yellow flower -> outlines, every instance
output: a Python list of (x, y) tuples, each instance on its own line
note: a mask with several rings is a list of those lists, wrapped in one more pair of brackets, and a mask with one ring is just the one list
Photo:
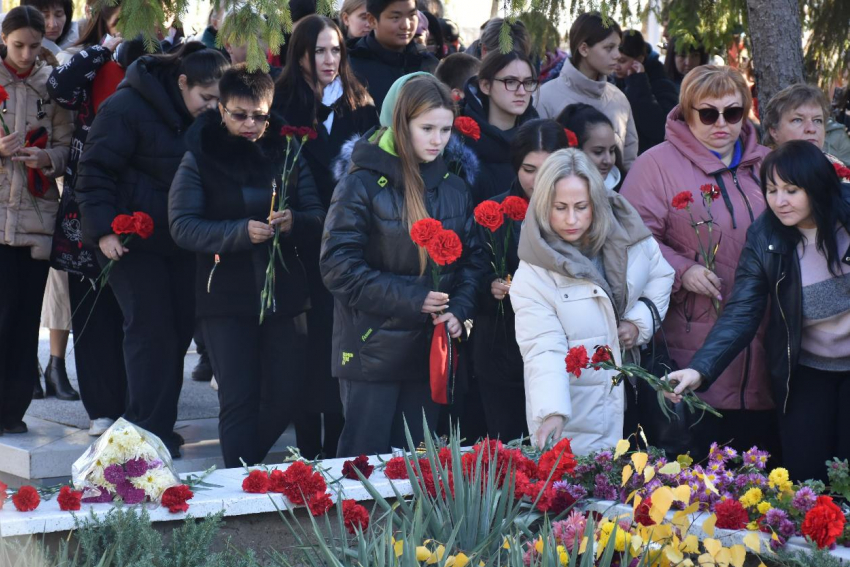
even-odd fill
[(557, 551), (559, 555), (559, 561), (562, 566), (567, 566), (569, 560), (569, 556), (564, 546), (558, 544)]
[(599, 538), (599, 545), (601, 548), (605, 548), (616, 526), (617, 530), (616, 534), (615, 547), (615, 551), (625, 551), (629, 539), (627, 532), (612, 522), (606, 521), (601, 527)]
[(755, 487), (748, 490), (740, 499), (741, 504), (746, 508), (750, 508), (756, 506), (762, 501), (763, 495), (761, 489)]
[(543, 553), (544, 546), (544, 542), (542, 538), (538, 538), (535, 542), (534, 546), (536, 551), (539, 553)]
[(758, 523), (756, 521), (752, 521), (747, 524), (747, 530), (752, 531), (758, 531), (759, 529)]
[(769, 487), (778, 489), (781, 492), (788, 492), (792, 490), (793, 484), (790, 480), (788, 471), (784, 468), (777, 468), (770, 472), (769, 479)]
[(768, 502), (764, 501), (760, 503), (759, 503), (757, 507), (759, 513), (763, 515), (767, 513), (772, 507), (772, 505)]

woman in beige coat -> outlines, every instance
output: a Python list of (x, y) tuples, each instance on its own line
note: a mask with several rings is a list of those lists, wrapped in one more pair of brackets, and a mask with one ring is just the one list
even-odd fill
[(31, 6), (20, 6), (7, 13), (0, 29), (4, 45), (0, 50), (0, 84), (9, 97), (0, 103), (0, 114), (4, 126), (0, 135), (0, 406), (0, 433), (23, 433), (28, 430), (22, 419), (31, 400), (36, 374), (39, 318), (49, 265), (48, 261), (59, 194), (54, 177), (63, 173), (69, 153), (73, 127), (70, 113), (51, 102), (46, 91), (46, 83), (53, 68), (38, 60), (45, 31), (45, 22), (41, 13)]
[(542, 85), (535, 101), (535, 107), (540, 117), (556, 119), (567, 105), (578, 103), (589, 104), (606, 115), (613, 124), (619, 149), (623, 157), (623, 165), (627, 171), (638, 155), (638, 136), (630, 104), (624, 93), (612, 83), (607, 82), (607, 76), (613, 73), (620, 56), (619, 47), (621, 39), (621, 30), (615, 22), (610, 21), (606, 24), (597, 12), (584, 13), (576, 19), (569, 32), (571, 57), (565, 61), (559, 77)]
[(520, 264), (509, 292), (515, 314), (517, 343), (523, 356), (527, 422), (533, 442), (542, 447), (549, 436), (571, 438), (573, 452), (582, 455), (614, 445), (622, 438), (625, 401), (623, 384), (612, 388), (613, 371), (585, 369), (578, 378), (567, 373), (564, 360), (570, 348), (582, 346), (591, 354), (597, 345), (611, 346), (616, 362), (636, 360), (638, 347), (651, 341), (653, 325), (651, 310), (640, 298), (650, 299), (664, 318), (675, 274), (635, 209), (622, 196), (607, 189), (596, 167), (580, 150), (571, 149), (554, 152), (539, 170), (519, 243)]

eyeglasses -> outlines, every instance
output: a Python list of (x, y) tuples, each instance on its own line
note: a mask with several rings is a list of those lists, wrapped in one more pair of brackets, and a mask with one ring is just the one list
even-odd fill
[(522, 81), (512, 78), (503, 79), (495, 78), (494, 81), (498, 81), (503, 83), (507, 91), (511, 92), (515, 92), (519, 90), (519, 86), (522, 85), (526, 92), (531, 93), (537, 90), (540, 81), (533, 79), (529, 79)]
[(698, 112), (701, 123), (705, 125), (712, 125), (716, 123), (721, 115), (722, 115), (728, 124), (737, 124), (743, 119), (744, 113), (744, 108), (739, 106), (733, 106), (720, 110), (713, 108), (692, 108)]
[(238, 122), (244, 122), (249, 119), (257, 124), (261, 124), (265, 123), (269, 120), (270, 116), (267, 114), (254, 114), (250, 115), (246, 113), (242, 112), (232, 112), (225, 107), (223, 107), (224, 111), (234, 120)]

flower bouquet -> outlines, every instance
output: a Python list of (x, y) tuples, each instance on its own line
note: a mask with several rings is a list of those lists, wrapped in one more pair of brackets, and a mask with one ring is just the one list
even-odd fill
[[(507, 252), (512, 242), (514, 223), (509, 221), (503, 238), (498, 240), (496, 233), (504, 224), (506, 215), (508, 220), (522, 222), (525, 218), (529, 203), (526, 199), (516, 196), (507, 196), (501, 204), (491, 200), (485, 200), (475, 207), (474, 214), (474, 219), (477, 224), (488, 230), (491, 251), (493, 256), (491, 263), (497, 278), (505, 281), (509, 284), (512, 276), (508, 273), (507, 262)], [(498, 314), (504, 315), (504, 305), (501, 299), (498, 306)]]
[[(706, 268), (712, 272), (716, 271), (716, 257), (720, 244), (720, 236), (716, 243), (713, 240), (713, 231), (715, 223), (711, 210), (711, 204), (721, 196), (721, 190), (717, 185), (705, 184), (700, 187), (700, 193), (709, 218), (696, 221), (691, 206), (694, 202), (693, 194), (688, 191), (683, 191), (674, 196), (671, 203), (675, 210), (686, 210), (691, 220), (691, 224), (696, 234), (701, 257)], [(712, 298), (711, 301), (717, 315), (719, 316), (721, 310), (720, 301), (716, 298)], [(707, 229), (707, 239), (704, 245), (700, 229), (703, 224)]]
[(173, 469), (169, 452), (160, 439), (151, 433), (120, 418), (72, 465), (72, 481), (76, 489), (83, 491), (83, 503), (108, 503), (118, 499), (127, 504), (137, 504), (145, 502), (159, 503), (165, 492), (170, 488), (180, 485), (181, 481)]

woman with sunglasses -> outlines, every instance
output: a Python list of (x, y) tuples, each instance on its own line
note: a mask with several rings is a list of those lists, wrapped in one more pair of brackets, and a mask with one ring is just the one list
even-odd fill
[(484, 57), (478, 74), (466, 83), (461, 115), (472, 119), (480, 126), (481, 134), (478, 141), (464, 135), (463, 141), (479, 157), (480, 167), (476, 175), (470, 177), (467, 173), (467, 180), (471, 185), (475, 204), (507, 191), (516, 174), (511, 161), (511, 142), (522, 124), (538, 117), (537, 112), (531, 104), (532, 94), (537, 90), (538, 82), (535, 67), (527, 56), (515, 51), (504, 54), (495, 50)]
[[(712, 302), (719, 302), (721, 312), (735, 281), (735, 268), (746, 240), (747, 229), (766, 207), (759, 185), (759, 168), (768, 149), (759, 145), (755, 127), (746, 119), (752, 106), (750, 91), (741, 72), (729, 67), (701, 66), (690, 72), (683, 81), (678, 106), (667, 116), (666, 141), (640, 155), (627, 176), (621, 192), (635, 207), (658, 241), (665, 257), (677, 272), (670, 307), (663, 325), (671, 357), (679, 367), (686, 367), (703, 342), (719, 317)], [(692, 430), (692, 455), (696, 461), (706, 455), (711, 442), (732, 441), (733, 448), (746, 450), (754, 445), (771, 450), (776, 444), (773, 403), (768, 382), (763, 327), (718, 378), (711, 391), (700, 396), (724, 414), (722, 420), (708, 415)], [(720, 195), (711, 203), (712, 243), (718, 243), (715, 271), (705, 268), (700, 250), (708, 243), (706, 227), (701, 225), (698, 239), (688, 210), (678, 210), (672, 206), (673, 197), (683, 191), (690, 191), (695, 199), (689, 209), (698, 223), (710, 217), (699, 189), (706, 184), (718, 186)]]
[[(320, 237), (325, 214), (308, 168), (301, 157), (286, 185), (287, 210), (269, 214), (274, 190), (283, 188), (281, 176), (284, 166), (289, 167), (297, 151), (281, 133), (282, 122), (269, 116), (275, 86), (267, 73), (247, 71), (242, 65), (226, 71), (221, 80), (218, 109), (199, 116), (187, 134), (187, 150), (173, 182), (169, 197), (170, 232), (180, 247), (196, 253), (195, 306), (219, 388), (221, 445), (226, 467), (240, 467), (240, 459), (250, 465), (260, 463), (291, 420), (304, 385), (306, 322), (303, 315), (308, 303), (308, 283), (297, 248), (316, 245)], [(276, 227), (282, 234), (281, 256), (287, 268), (278, 264), (274, 290), (276, 310), (259, 323), (261, 292)]]

